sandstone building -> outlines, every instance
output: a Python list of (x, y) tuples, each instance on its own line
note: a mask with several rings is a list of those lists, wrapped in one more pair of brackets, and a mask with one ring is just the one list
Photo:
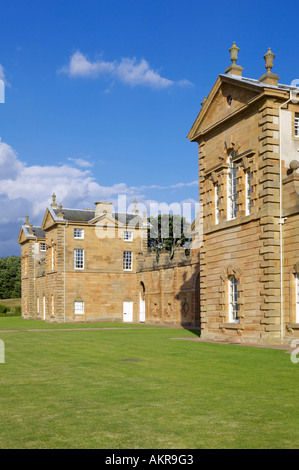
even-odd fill
[[(230, 50), (232, 64), (218, 78), (202, 107), (188, 135), (189, 141), (197, 143), (199, 160), (199, 199), (201, 206), (199, 221), (202, 226), (203, 237), (186, 258), (184, 248), (177, 248), (171, 260), (168, 253), (162, 253), (158, 261), (153, 253), (147, 253), (146, 243), (147, 221), (136, 213), (130, 215), (112, 214), (108, 203), (97, 203), (95, 210), (74, 210), (57, 207), (55, 199), (47, 210), (41, 227), (31, 227), (28, 221), (22, 227), (19, 238), (22, 248), (22, 309), (24, 318), (41, 318), (47, 321), (74, 321), (113, 320), (180, 324), (188, 326), (200, 325), (202, 338), (226, 340), (275, 343), (299, 337), (299, 168), (299, 106), (295, 87), (278, 84), (279, 77), (272, 72), (274, 55), (269, 49), (265, 57), (266, 73), (257, 80), (242, 77), (243, 68), (237, 64), (238, 47), (234, 44)], [(113, 238), (102, 235), (110, 230), (118, 234)]]

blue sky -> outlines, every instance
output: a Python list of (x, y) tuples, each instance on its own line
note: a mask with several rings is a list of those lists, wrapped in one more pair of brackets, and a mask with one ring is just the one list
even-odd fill
[(299, 68), (294, 39), (297, 25), (294, 2), (243, 2), (232, 1), (228, 4), (218, 1), (210, 2), (167, 0), (75, 0), (3, 0), (1, 4), (0, 29), (2, 39), (0, 49), (0, 78), (5, 79), (5, 103), (0, 105), (0, 257), (21, 253), (16, 237), (27, 212), (33, 224), (39, 224), (53, 191), (65, 207), (92, 207), (95, 200), (110, 200), (115, 203), (118, 195), (126, 195), (129, 204), (135, 199), (147, 206), (152, 201), (171, 203), (198, 200), (197, 174), (197, 147), (185, 138), (201, 108), (200, 104), (220, 74), (230, 65), (229, 49), (235, 40), (240, 49), (238, 63), (244, 66), (244, 77), (259, 78), (265, 71), (263, 57), (269, 46), (276, 55), (273, 71), (279, 75), (281, 83), (289, 84), (299, 76)]

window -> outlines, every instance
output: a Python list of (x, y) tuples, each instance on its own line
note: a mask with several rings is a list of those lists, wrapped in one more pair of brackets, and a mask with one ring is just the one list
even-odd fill
[(74, 268), (77, 269), (84, 269), (84, 250), (82, 249), (75, 249), (74, 252)]
[(124, 231), (124, 233), (123, 237), (124, 241), (133, 241), (133, 232), (129, 231)]
[(217, 185), (216, 183), (214, 187), (215, 189), (215, 224), (217, 225), (219, 222), (220, 212), (219, 207), (220, 203), (219, 192), (220, 191), (218, 183)]
[(132, 269), (132, 252), (130, 251), (124, 251), (123, 256), (123, 270), (127, 271), (131, 271)]
[(238, 206), (237, 205), (237, 170), (236, 166), (234, 162), (232, 162), (232, 158), (233, 154), (230, 154), (228, 161), (229, 165), (227, 179), (227, 186), (228, 208), (228, 220), (231, 220), (236, 218)]
[(298, 137), (299, 137), (299, 115), (296, 115), (295, 118), (295, 128), (294, 126), (295, 136)]
[(51, 270), (54, 270), (54, 247), (52, 244), (51, 251)]
[(238, 280), (234, 277), (236, 276), (229, 276), (228, 280), (229, 294), (229, 322), (234, 323), (238, 323), (239, 321), (239, 310), (238, 299), (239, 295), (238, 290)]
[(74, 313), (77, 315), (83, 315), (84, 313), (84, 302), (82, 301), (75, 301), (74, 304)]
[(77, 239), (84, 239), (84, 229), (76, 228), (74, 230), (74, 238)]
[(245, 181), (246, 201), (246, 215), (250, 215), (251, 214), (252, 202), (251, 198), (252, 190), (252, 180), (253, 176), (252, 172), (248, 171), (246, 171), (245, 174)]
[(296, 323), (299, 323), (299, 274), (297, 274), (295, 275), (296, 289)]
[(40, 252), (45, 252), (46, 250), (46, 243), (40, 243)]

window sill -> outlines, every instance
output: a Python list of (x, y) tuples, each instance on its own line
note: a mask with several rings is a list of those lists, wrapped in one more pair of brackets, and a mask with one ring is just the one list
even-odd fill
[(236, 219), (222, 221), (217, 224), (211, 225), (210, 226), (206, 231), (205, 229), (205, 233), (211, 233), (231, 227), (233, 227), (241, 225), (248, 223), (252, 221), (258, 220), (260, 219), (260, 215), (258, 213), (254, 213), (249, 215), (235, 218)]
[(290, 323), (286, 326), (291, 329), (295, 329), (298, 330), (299, 328), (299, 323)]
[(238, 330), (243, 330), (244, 328), (240, 323), (232, 322), (225, 322), (227, 323), (223, 323), (219, 324), (219, 328), (231, 329)]

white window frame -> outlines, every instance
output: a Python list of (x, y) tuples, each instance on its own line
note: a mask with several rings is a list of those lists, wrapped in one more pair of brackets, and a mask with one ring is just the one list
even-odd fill
[(37, 296), (37, 313), (39, 313), (40, 306), (39, 301), (39, 296)]
[(251, 171), (249, 170), (248, 169), (245, 173), (245, 184), (246, 204), (246, 215), (250, 215), (251, 214), (252, 202), (251, 198), (252, 190), (252, 179), (253, 175)]
[(75, 301), (74, 304), (74, 314), (77, 315), (84, 315), (84, 301)]
[(237, 200), (237, 192), (236, 187), (238, 183), (236, 173), (237, 173), (237, 169), (235, 164), (232, 160), (232, 152), (228, 159), (229, 166), (227, 174), (227, 219), (232, 220), (236, 219), (238, 209)]
[(126, 242), (132, 242), (133, 240), (133, 232), (131, 231), (124, 231), (123, 236), (123, 240)]
[(294, 124), (294, 133), (295, 137), (299, 137), (299, 116), (296, 115), (295, 117)]
[(218, 184), (216, 184), (214, 185), (215, 191), (215, 223), (216, 225), (219, 224), (220, 213), (219, 206), (220, 203), (219, 192), (220, 189)]
[(299, 273), (295, 274), (295, 287), (296, 311), (296, 323), (299, 323), (299, 274), (297, 274)]
[(40, 252), (46, 252), (46, 243), (44, 242), (40, 242)]
[(54, 268), (54, 245), (52, 245), (51, 248), (51, 269), (53, 272)]
[(124, 251), (123, 254), (123, 270), (126, 271), (132, 271), (133, 267), (133, 252), (131, 251)]
[(238, 300), (239, 296), (238, 287), (239, 282), (234, 275), (228, 277), (228, 292), (229, 314), (229, 323), (239, 323), (239, 308)]
[(74, 249), (74, 269), (79, 270), (84, 270), (84, 250), (82, 249)]
[(74, 239), (84, 239), (84, 229), (80, 228), (74, 228)]

